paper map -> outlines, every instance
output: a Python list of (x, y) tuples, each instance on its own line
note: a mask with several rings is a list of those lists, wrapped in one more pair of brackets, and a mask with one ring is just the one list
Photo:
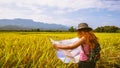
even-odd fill
[[(71, 62), (74, 63), (78, 63), (79, 62), (80, 54), (79, 55), (81, 48), (81, 46), (80, 46), (76, 48), (71, 50), (66, 50), (62, 49), (56, 50), (56, 54), (59, 60), (60, 59), (62, 62), (67, 63)], [(56, 41), (51, 38), (49, 38), (53, 45), (54, 44), (66, 44), (64, 45), (69, 44), (71, 44), (78, 40), (80, 38), (75, 37), (77, 38), (75, 38), (64, 40)]]

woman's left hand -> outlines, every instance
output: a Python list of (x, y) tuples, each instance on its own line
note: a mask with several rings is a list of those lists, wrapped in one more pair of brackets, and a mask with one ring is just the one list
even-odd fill
[(59, 49), (57, 44), (53, 44), (53, 48), (57, 49), (58, 50)]

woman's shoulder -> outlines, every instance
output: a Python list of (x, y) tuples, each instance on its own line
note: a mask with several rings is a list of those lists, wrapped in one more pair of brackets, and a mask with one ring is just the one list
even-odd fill
[(84, 44), (86, 40), (85, 37), (83, 37), (79, 38), (76, 42), (78, 42), (82, 44)]

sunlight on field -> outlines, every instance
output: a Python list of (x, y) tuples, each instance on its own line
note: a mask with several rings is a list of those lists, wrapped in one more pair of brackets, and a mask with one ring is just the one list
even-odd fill
[[(59, 59), (58, 60), (55, 53), (55, 49), (52, 48), (52, 44), (50, 42), (48, 38), (49, 36), (56, 40), (60, 40), (65, 39), (76, 37), (77, 35), (76, 33), (58, 32), (53, 33), (47, 32), (25, 32), (7, 32), (2, 33), (1, 31), (0, 36), (0, 68), (2, 67), (5, 68), (9, 68), (13, 67), (20, 68), (77, 68), (77, 64), (71, 64), (73, 63), (66, 64), (62, 63)], [(96, 35), (99, 39), (102, 49), (101, 54), (101, 58), (99, 62), (98, 60), (96, 67), (99, 68), (115, 68), (119, 66), (120, 66), (120, 33), (96, 33)]]

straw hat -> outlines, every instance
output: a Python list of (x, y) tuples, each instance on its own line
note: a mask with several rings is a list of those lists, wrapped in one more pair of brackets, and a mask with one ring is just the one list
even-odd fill
[(85, 29), (92, 30), (92, 28), (87, 25), (89, 24), (85, 23), (82, 23), (78, 24), (77, 32), (79, 30)]

